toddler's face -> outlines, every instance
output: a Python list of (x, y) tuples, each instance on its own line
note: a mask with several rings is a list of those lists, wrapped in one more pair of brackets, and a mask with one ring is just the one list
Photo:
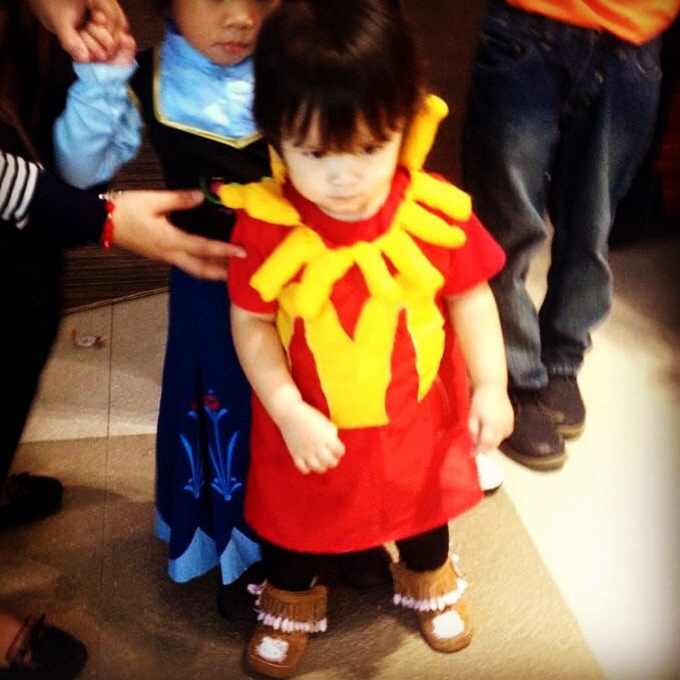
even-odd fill
[(367, 126), (359, 124), (353, 146), (347, 151), (324, 149), (319, 142), (318, 126), (313, 123), (305, 140), (298, 144), (284, 137), (281, 143), (281, 153), (291, 182), (302, 195), (315, 204), (325, 213), (341, 221), (357, 221), (371, 217), (380, 209), (389, 194), (397, 166), (403, 135), (400, 131), (392, 131), (386, 141), (376, 140)]
[(196, 50), (216, 64), (225, 65), (233, 65), (242, 61), (253, 53), (257, 37), (263, 23), (272, 11), (280, 4), (280, 0), (172, 0), (171, 6), (173, 17), (182, 35)]

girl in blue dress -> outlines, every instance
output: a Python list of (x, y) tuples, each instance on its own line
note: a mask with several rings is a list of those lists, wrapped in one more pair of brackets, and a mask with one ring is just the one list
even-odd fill
[[(55, 127), (55, 144), (60, 170), (65, 179), (79, 186), (90, 186), (109, 181), (120, 167), (139, 153), (143, 134), (150, 140), (160, 160), (166, 185), (171, 188), (203, 187), (214, 177), (240, 183), (258, 180), (269, 173), (268, 151), (251, 117), (253, 82), (251, 57), (260, 26), (281, 0), (229, 0), (217, 3), (200, 0), (171, 0), (162, 44), (137, 55), (124, 49), (107, 64), (74, 64), (78, 78), (70, 89), (67, 107)], [(176, 582), (185, 582), (220, 566), (223, 584), (231, 584), (261, 559), (258, 541), (243, 520), (242, 509), (245, 478), (248, 462), (249, 388), (235, 355), (229, 325), (229, 300), (225, 283), (198, 280), (175, 268), (170, 273), (168, 334), (158, 424), (156, 458), (156, 534), (169, 545), (169, 574)], [(187, 231), (228, 241), (234, 216), (228, 211), (206, 203), (193, 211), (176, 216), (176, 222)]]

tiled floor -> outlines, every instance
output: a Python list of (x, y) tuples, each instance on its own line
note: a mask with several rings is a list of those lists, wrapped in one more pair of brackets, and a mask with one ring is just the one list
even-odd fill
[[(617, 284), (613, 313), (597, 331), (580, 380), (588, 408), (588, 426), (582, 438), (569, 445), (569, 461), (558, 473), (533, 473), (498, 454), (496, 459), (507, 475), (504, 488), (549, 573), (609, 680), (677, 680), (680, 676), (680, 366), (680, 266), (680, 240), (638, 246), (611, 254)], [(129, 456), (130, 476), (138, 472), (124, 436), (154, 433), (166, 323), (166, 296), (162, 294), (66, 316), (61, 338), (45, 374), (42, 388), (24, 437), (25, 443), (110, 438), (109, 455)], [(152, 481), (141, 476), (133, 502), (151, 513)], [(79, 335), (103, 335), (100, 348), (74, 349), (71, 340), (72, 328)], [(542, 268), (540, 263), (532, 273), (532, 288), (540, 297)], [(117, 579), (117, 597), (132, 597), (133, 590)], [(547, 629), (554, 623), (548, 618), (531, 622), (539, 630)], [(502, 559), (489, 568), (507, 569)]]

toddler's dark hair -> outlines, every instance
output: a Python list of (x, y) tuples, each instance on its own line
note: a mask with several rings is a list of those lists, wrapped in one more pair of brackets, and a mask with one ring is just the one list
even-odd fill
[(408, 124), (418, 106), (422, 92), (420, 68), (412, 35), (396, 3), (389, 0), (285, 0), (265, 23), (260, 33), (254, 59), (255, 79), (254, 117), (258, 126), (275, 148), (279, 148), (282, 134), (298, 143), (305, 138), (314, 117), (318, 115), (320, 141), (326, 149), (349, 150), (359, 122), (364, 122), (377, 140), (384, 141), (392, 131)]

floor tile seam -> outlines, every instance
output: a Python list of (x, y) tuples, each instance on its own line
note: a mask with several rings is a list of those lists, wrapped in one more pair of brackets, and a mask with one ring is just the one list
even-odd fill
[[(114, 306), (112, 304), (108, 306), (109, 322), (109, 336), (110, 340), (107, 344), (106, 351), (107, 349), (108, 370), (107, 375), (108, 379), (107, 392), (106, 427), (106, 434), (107, 440), (111, 432), (111, 415), (113, 375), (113, 350), (115, 329), (114, 326)], [(107, 457), (107, 470), (108, 468), (108, 455)]]

